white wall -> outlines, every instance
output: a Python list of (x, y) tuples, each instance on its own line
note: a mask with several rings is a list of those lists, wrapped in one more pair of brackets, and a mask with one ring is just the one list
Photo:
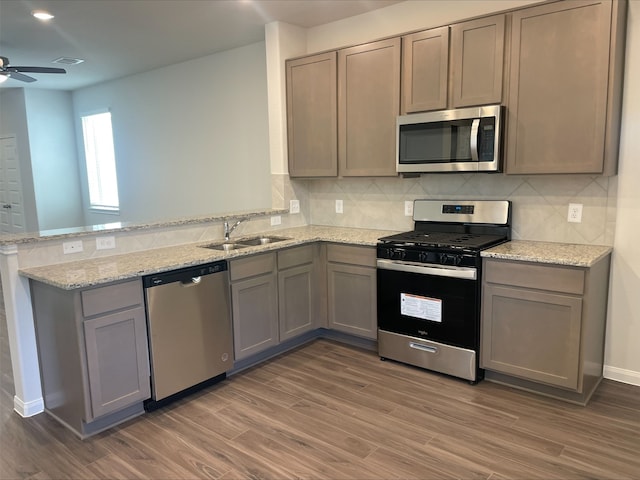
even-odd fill
[(111, 108), (121, 208), (121, 218), (90, 216), (90, 223), (108, 223), (112, 221), (146, 221), (251, 209), (271, 208), (271, 196), (268, 129), (266, 61), (264, 42), (251, 45), (80, 90), (73, 92), (74, 107), (76, 116), (103, 108)]
[(640, 236), (640, 191), (638, 182), (640, 172), (640, 1), (630, 1), (629, 3), (621, 139), (616, 223), (607, 335), (605, 354), (605, 376), (640, 385), (640, 251), (637, 246)]
[(24, 89), (31, 158), (31, 164), (38, 216), (39, 231), (66, 227), (84, 226), (86, 222), (83, 214), (79, 172), (73, 116), (72, 100), (70, 92), (41, 89)]

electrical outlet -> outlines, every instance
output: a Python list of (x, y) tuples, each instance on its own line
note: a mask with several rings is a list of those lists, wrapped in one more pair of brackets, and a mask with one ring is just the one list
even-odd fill
[(335, 203), (335, 209), (336, 213), (341, 214), (343, 213), (343, 200), (336, 200)]
[(281, 216), (277, 215), (271, 217), (271, 226), (276, 226), (281, 224)]
[(63, 242), (63, 254), (67, 254), (78, 253), (83, 251), (83, 244), (81, 240), (79, 240), (75, 241)]
[(116, 245), (114, 236), (102, 236), (96, 238), (96, 250), (99, 250), (114, 249)]
[(297, 200), (293, 199), (295, 200), (290, 200), (290, 204), (289, 213), (292, 214), (296, 214), (300, 212), (300, 205), (299, 200)]
[(567, 217), (568, 222), (577, 223), (581, 223), (582, 219), (582, 214), (583, 204), (569, 204), (568, 213), (568, 219)]
[(413, 210), (414, 202), (412, 201), (405, 201), (404, 208), (405, 212), (405, 216), (413, 216)]

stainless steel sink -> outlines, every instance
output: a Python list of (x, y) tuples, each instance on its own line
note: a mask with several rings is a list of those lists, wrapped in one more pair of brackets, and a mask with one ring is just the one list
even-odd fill
[(217, 250), (224, 251), (226, 252), (238, 249), (247, 248), (249, 247), (249, 245), (245, 245), (233, 242), (226, 242), (224, 243), (219, 243), (207, 245), (204, 245), (203, 248), (207, 248)]
[(261, 236), (257, 237), (245, 239), (241, 239), (237, 240), (237, 243), (242, 245), (249, 246), (253, 246), (266, 245), (272, 243), (280, 242), (290, 239), (285, 237), (269, 236)]
[(206, 248), (228, 252), (229, 251), (257, 246), (265, 245), (287, 240), (290, 238), (273, 236), (262, 236), (258, 237), (255, 237), (243, 239), (239, 239), (235, 241), (230, 241), (219, 243), (215, 243), (203, 246), (201, 247)]

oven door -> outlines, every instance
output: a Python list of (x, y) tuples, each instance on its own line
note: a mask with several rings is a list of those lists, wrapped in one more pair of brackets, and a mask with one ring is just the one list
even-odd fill
[(479, 340), (478, 271), (475, 267), (461, 267), (425, 264), (377, 259), (377, 284), (378, 326), (380, 330), (433, 341), (467, 349), (477, 350)]

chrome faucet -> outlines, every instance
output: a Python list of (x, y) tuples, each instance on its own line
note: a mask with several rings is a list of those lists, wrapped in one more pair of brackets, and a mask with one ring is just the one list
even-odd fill
[(241, 219), (239, 220), (238, 220), (232, 225), (229, 224), (229, 221), (224, 221), (223, 228), (224, 226), (224, 239), (225, 241), (229, 241), (230, 234), (238, 227), (243, 220)]

